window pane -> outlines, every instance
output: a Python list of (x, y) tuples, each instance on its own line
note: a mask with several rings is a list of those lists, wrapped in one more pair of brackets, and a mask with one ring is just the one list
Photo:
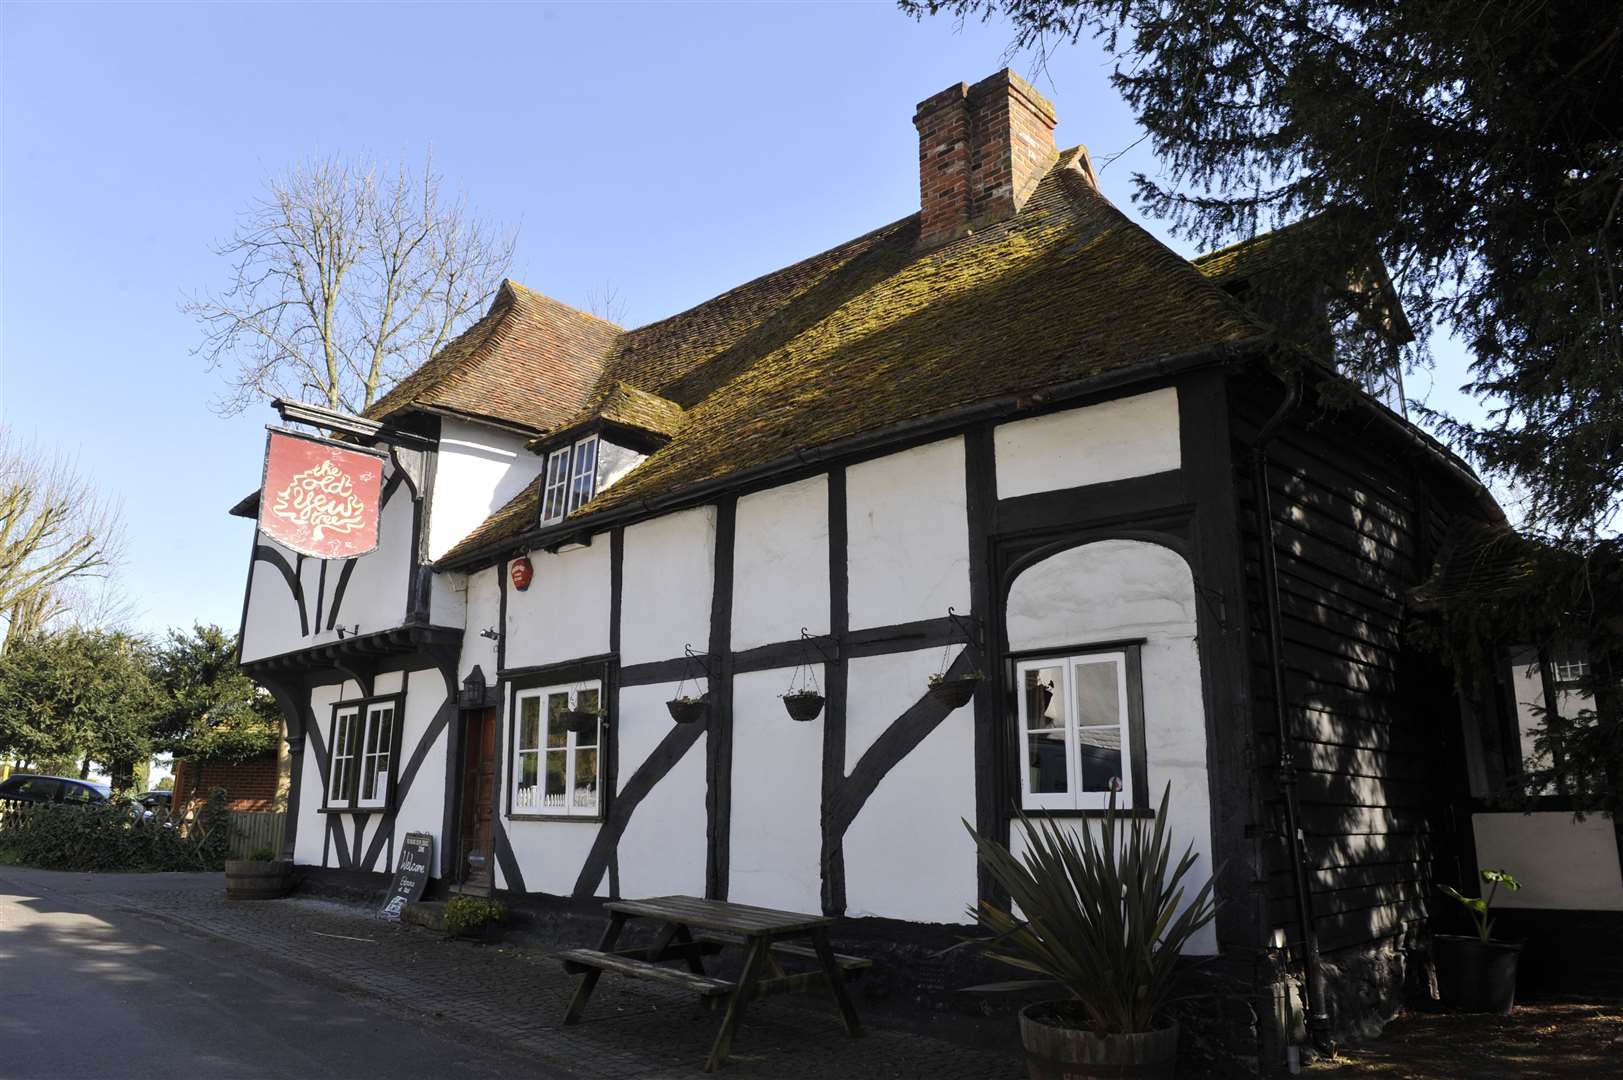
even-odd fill
[(1075, 668), (1075, 694), (1078, 722), (1079, 726), (1108, 725), (1119, 727), (1122, 715), (1118, 690), (1117, 665), (1114, 661), (1078, 663)]
[(567, 741), (567, 732), (560, 718), (569, 707), (569, 696), (567, 692), (556, 692), (548, 696), (547, 748), (556, 749), (564, 747)]
[(575, 448), (572, 486), (570, 491), (569, 508), (572, 511), (592, 499), (595, 476), (595, 461), (597, 440), (593, 438), (580, 442)]
[(539, 732), (541, 701), (538, 695), (520, 699), (520, 726), (518, 744), (520, 750), (539, 748)]
[(546, 773), (543, 805), (547, 808), (561, 808), (565, 806), (565, 789), (566, 785), (565, 772), (567, 763), (565, 751), (547, 751), (546, 756)]
[(539, 767), (539, 754), (534, 751), (519, 753), (519, 784), (514, 799), (514, 810), (532, 810), (537, 808), (537, 790)]
[(563, 516), (564, 508), (564, 500), (568, 486), (569, 474), (570, 452), (567, 448), (555, 452), (549, 457), (543, 511), (542, 517), (544, 521), (555, 520)]
[(1033, 794), (1046, 793), (1063, 793), (1068, 791), (1065, 736), (1062, 730), (1027, 735), (1028, 753), (1029, 789)]
[(1027, 728), (1031, 730), (1064, 727), (1063, 699), (1056, 691), (1063, 681), (1063, 667), (1056, 666), (1026, 670), (1024, 677)]
[(598, 753), (596, 749), (577, 749), (575, 757), (574, 796), (573, 805), (578, 808), (595, 808), (597, 804), (598, 775), (597, 771)]
[(1090, 792), (1122, 791), (1122, 752), (1120, 727), (1095, 727), (1079, 729), (1082, 779), (1082, 790)]

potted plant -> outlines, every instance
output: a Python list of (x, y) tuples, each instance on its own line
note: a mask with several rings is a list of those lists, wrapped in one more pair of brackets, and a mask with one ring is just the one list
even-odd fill
[(1063, 997), (1026, 1006), (1019, 1015), (1030, 1080), (1066, 1080), (1082, 1076), (1131, 1076), (1153, 1080), (1171, 1080), (1176, 1068), (1179, 1027), (1165, 1015), (1183, 948), (1216, 914), (1210, 878), (1184, 907), (1185, 881), (1196, 860), (1191, 844), (1174, 864), (1167, 827), (1170, 784), (1152, 824), (1136, 816), (1123, 828), (1115, 813), (1114, 793), (1095, 840), (1091, 827), (1063, 827), (1051, 819), (1018, 819), (1028, 838), (1026, 853), (1018, 859), (1002, 844), (972, 831), (980, 860), (1013, 901), (1013, 911), (987, 903), (970, 911), (993, 936), (976, 943), (987, 956), (1038, 976), (974, 989), (1061, 988)]
[(788, 715), (795, 721), (806, 722), (813, 720), (820, 714), (825, 702), (824, 695), (813, 689), (806, 688), (787, 692), (781, 696)]
[(559, 713), (559, 719), (565, 730), (580, 736), (596, 734), (598, 722), (606, 717), (606, 711), (600, 708), (588, 708), (574, 707)]
[(707, 695), (689, 696), (679, 694), (667, 702), (667, 708), (673, 721), (680, 724), (695, 723), (705, 715), (708, 706)]
[(446, 903), (444, 917), (447, 935), (453, 938), (476, 939), (488, 944), (493, 944), (501, 941), (507, 917), (506, 909), (501, 903), (487, 898), (464, 894), (453, 895)]
[(972, 671), (961, 675), (954, 676), (944, 673), (930, 675), (928, 682), (928, 692), (932, 698), (945, 704), (949, 710), (958, 708), (968, 703), (973, 697), (975, 690), (982, 678), (982, 672)]
[(1483, 869), (1480, 873), (1481, 881), (1490, 888), (1486, 897), (1467, 897), (1449, 885), (1440, 885), (1442, 890), (1465, 907), (1476, 927), (1476, 936), (1434, 934), (1434, 949), (1440, 997), (1444, 1004), (1468, 1012), (1509, 1013), (1513, 1008), (1520, 944), (1492, 940), (1491, 904), (1500, 886), (1515, 892), (1521, 887), (1517, 879), (1501, 869)]
[(252, 851), (246, 859), (226, 859), (224, 866), (227, 899), (244, 900), (281, 898), (289, 894), (295, 885), (292, 861), (276, 859), (273, 849), (266, 847)]

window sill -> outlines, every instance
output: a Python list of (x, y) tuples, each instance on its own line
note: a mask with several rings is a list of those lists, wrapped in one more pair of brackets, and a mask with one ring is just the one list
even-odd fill
[(317, 813), (324, 814), (337, 814), (368, 815), (388, 812), (392, 807), (387, 804), (364, 806), (323, 806), (317, 809)]
[(601, 813), (590, 815), (545, 814), (527, 813), (509, 813), (506, 818), (511, 821), (538, 821), (553, 822), (602, 823), (606, 817)]
[(1146, 808), (1119, 808), (1114, 811), (1104, 808), (1094, 808), (1076, 809), (1022, 809), (1022, 813), (1028, 818), (1103, 818), (1108, 817), (1153, 819), (1156, 815), (1156, 811)]

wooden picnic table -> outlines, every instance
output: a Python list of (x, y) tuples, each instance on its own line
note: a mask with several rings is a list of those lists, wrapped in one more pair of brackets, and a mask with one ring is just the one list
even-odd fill
[[(833, 918), (687, 896), (667, 896), (648, 899), (605, 902), (611, 917), (597, 949), (573, 949), (557, 953), (568, 971), (583, 975), (563, 1021), (567, 1025), (577, 1022), (602, 973), (608, 972), (694, 991), (712, 1005), (725, 1001), (726, 1011), (704, 1069), (709, 1073), (719, 1068), (728, 1055), (733, 1034), (749, 1001), (779, 993), (804, 992), (824, 985), (830, 990), (850, 1036), (859, 1037), (864, 1033), (845, 986), (845, 976), (871, 967), (871, 960), (834, 954), (827, 937)], [(717, 978), (706, 973), (703, 959), (731, 946), (745, 949), (744, 966), (736, 982)], [(662, 925), (654, 945), (615, 949), (626, 923), (633, 918), (653, 919)], [(817, 963), (813, 969), (789, 972), (779, 964), (782, 957)], [(685, 962), (686, 971), (658, 965), (675, 961)], [(809, 946), (794, 943), (796, 939), (810, 940)]]

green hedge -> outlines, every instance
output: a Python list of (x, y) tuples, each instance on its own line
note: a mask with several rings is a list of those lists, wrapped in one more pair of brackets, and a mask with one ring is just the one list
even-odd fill
[(89, 807), (49, 804), (34, 807), (0, 833), (0, 858), (17, 864), (56, 870), (119, 872), (190, 871), (220, 870), (229, 853), (231, 830), (223, 789), (217, 789), (185, 834), (158, 818), (143, 822), (132, 808), (116, 801)]

